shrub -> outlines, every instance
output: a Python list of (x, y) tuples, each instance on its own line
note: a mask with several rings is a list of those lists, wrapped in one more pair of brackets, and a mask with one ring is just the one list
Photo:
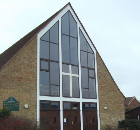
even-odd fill
[(4, 107), (4, 108), (0, 110), (0, 119), (3, 119), (10, 116), (11, 114), (10, 110), (8, 108)]
[(124, 129), (128, 128), (130, 130), (140, 130), (140, 122), (138, 120), (132, 119), (128, 119), (120, 121), (119, 122), (118, 127), (121, 128), (126, 128)]
[[(31, 121), (27, 119), (20, 118), (12, 116), (11, 117), (3, 119), (0, 120), (0, 130), (37, 130), (37, 124), (36, 124)], [(38, 129), (40, 130), (45, 130), (42, 128), (42, 127)]]

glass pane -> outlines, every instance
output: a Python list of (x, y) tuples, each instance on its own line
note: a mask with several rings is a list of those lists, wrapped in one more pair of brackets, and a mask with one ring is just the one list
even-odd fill
[(79, 97), (79, 88), (78, 77), (72, 77), (72, 97)]
[(69, 13), (70, 15), (69, 14), (70, 18), (70, 36), (77, 37), (77, 24), (73, 17), (72, 17), (71, 13)]
[(88, 52), (94, 53), (93, 52), (89, 44), (87, 43), (88, 48)]
[(94, 70), (89, 69), (89, 77), (94, 77), (95, 75)]
[(62, 64), (62, 72), (69, 73), (69, 65), (65, 64)]
[(89, 78), (89, 86), (90, 94), (90, 98), (96, 98), (96, 92), (95, 83), (95, 79)]
[(89, 89), (82, 89), (82, 97), (85, 98), (89, 98)]
[(49, 70), (48, 69), (48, 62), (46, 61), (41, 60), (41, 69)]
[(78, 74), (78, 66), (71, 66), (72, 72), (72, 74)]
[(75, 38), (70, 37), (70, 46), (71, 60), (71, 64), (79, 65), (78, 64), (78, 57), (77, 50), (78, 52), (77, 47), (77, 39)]
[(80, 29), (80, 50), (87, 51), (87, 42)]
[(57, 43), (58, 43), (58, 21), (50, 30), (50, 42)]
[(62, 33), (65, 34), (69, 35), (69, 12), (68, 12), (62, 17), (61, 22), (62, 20)]
[(64, 35), (62, 35), (62, 62), (69, 63), (70, 63), (70, 59), (69, 50), (69, 37)]
[(70, 109), (70, 103), (64, 103), (64, 109)]
[(88, 67), (93, 68), (94, 68), (94, 54), (88, 53)]
[(60, 85), (59, 84), (59, 64), (55, 62), (50, 62), (50, 84)]
[(89, 104), (88, 103), (84, 103), (83, 105), (83, 109), (89, 109)]
[(66, 75), (63, 75), (62, 79), (63, 78), (62, 80), (63, 84), (62, 83), (63, 87), (63, 96), (71, 97), (70, 96), (70, 77)]
[(81, 68), (81, 79), (82, 85), (81, 83), (82, 88), (88, 88), (88, 69), (86, 68)]
[(83, 66), (87, 67), (87, 52), (85, 52), (81, 51), (81, 66)]
[(58, 61), (58, 45), (56, 44), (50, 43), (50, 59), (53, 60)]
[(51, 102), (51, 109), (59, 109), (59, 107), (58, 102)]
[(59, 96), (59, 86), (51, 85), (50, 84), (51, 94), (51, 95), (55, 96)]
[(49, 109), (49, 102), (41, 102), (41, 108), (44, 109)]
[(49, 95), (49, 72), (44, 71), (40, 71), (40, 95)]
[(54, 117), (54, 124), (56, 124), (56, 117)]
[(41, 40), (49, 41), (49, 30), (48, 32), (44, 34), (41, 38)]
[(72, 109), (79, 109), (79, 107), (78, 103), (72, 103)]
[(40, 58), (49, 59), (49, 42), (41, 41), (40, 39)]
[(90, 104), (91, 109), (96, 109), (96, 104)]

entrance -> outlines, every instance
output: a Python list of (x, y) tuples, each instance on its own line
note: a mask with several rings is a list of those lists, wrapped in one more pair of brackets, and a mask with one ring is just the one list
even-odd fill
[(81, 103), (71, 102), (64, 102), (63, 105), (63, 109), (64, 107), (63, 112), (63, 130), (81, 130), (80, 114), (80, 106), (79, 108), (80, 104)]
[(60, 107), (59, 102), (45, 101), (40, 101), (40, 113), (41, 125), (47, 129), (45, 130), (60, 130)]
[(98, 130), (98, 126), (97, 115), (97, 104), (95, 103), (83, 103), (83, 130), (92, 130), (92, 129), (94, 130)]

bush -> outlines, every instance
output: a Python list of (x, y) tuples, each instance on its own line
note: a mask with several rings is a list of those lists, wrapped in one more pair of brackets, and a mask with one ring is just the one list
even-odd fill
[[(12, 116), (11, 117), (3, 119), (0, 120), (0, 130), (37, 130), (37, 129), (37, 124), (36, 124), (33, 122), (27, 119), (20, 118)], [(42, 127), (38, 129), (39, 130), (44, 130)]]
[(130, 130), (140, 130), (140, 122), (138, 120), (132, 119), (128, 119), (120, 121), (119, 122), (118, 127), (121, 128), (126, 128), (124, 129), (128, 128)]
[(10, 116), (11, 114), (10, 110), (8, 108), (4, 107), (4, 108), (0, 110), (0, 119), (3, 119)]

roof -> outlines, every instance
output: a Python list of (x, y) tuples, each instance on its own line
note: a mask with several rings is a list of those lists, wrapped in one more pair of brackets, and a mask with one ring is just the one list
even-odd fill
[(25, 47), (26, 43), (27, 43), (45, 27), (61, 12), (66, 6), (70, 5), (70, 7), (71, 7), (73, 11), (80, 23), (88, 37), (95, 49), (99, 55), (105, 66), (113, 80), (117, 87), (120, 92), (123, 96), (125, 99), (125, 97), (118, 87), (115, 81), (111, 75), (103, 60), (93, 43), (85, 29), (78, 17), (71, 5), (70, 2), (68, 3), (61, 9), (53, 15), (48, 19), (41, 24), (26, 35), (18, 41), (5, 51), (1, 54), (0, 55), (0, 71), (6, 63), (19, 51), (23, 48), (24, 45)]
[(127, 106), (131, 103), (134, 98), (135, 100), (135, 96), (133, 97), (126, 97), (125, 102), (124, 100), (124, 105)]

